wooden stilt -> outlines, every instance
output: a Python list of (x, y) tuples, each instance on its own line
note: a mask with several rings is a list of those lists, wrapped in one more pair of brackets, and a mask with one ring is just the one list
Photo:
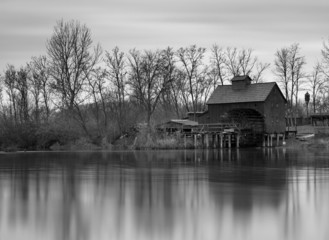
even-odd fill
[(231, 148), (231, 134), (228, 134), (228, 147)]
[(223, 134), (220, 134), (220, 148), (223, 148)]
[(239, 148), (240, 142), (240, 134), (237, 134), (236, 141), (236, 148)]
[(197, 148), (197, 134), (195, 134), (194, 137), (194, 148)]
[(205, 135), (205, 141), (206, 147), (208, 150), (209, 146), (209, 135), (207, 132)]
[(262, 142), (263, 147), (266, 147), (266, 137), (267, 136), (263, 135), (263, 144)]
[(267, 147), (270, 147), (270, 134), (268, 134), (267, 137)]

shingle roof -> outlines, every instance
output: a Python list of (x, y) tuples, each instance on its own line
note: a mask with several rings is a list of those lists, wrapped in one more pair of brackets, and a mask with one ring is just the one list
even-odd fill
[(237, 90), (233, 90), (231, 85), (218, 86), (210, 97), (207, 103), (208, 104), (220, 104), (231, 103), (254, 102), (261, 102), (265, 101), (268, 96), (273, 88), (276, 84), (275, 82), (271, 82), (269, 83), (261, 83), (251, 84), (245, 88), (243, 89)]

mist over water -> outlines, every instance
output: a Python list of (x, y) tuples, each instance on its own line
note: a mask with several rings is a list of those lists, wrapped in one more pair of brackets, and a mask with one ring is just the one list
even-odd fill
[(87, 239), (141, 239), (253, 239), (328, 239), (329, 232), (329, 151), (317, 151), (274, 149), (226, 149), (219, 150), (108, 152), (48, 152), (0, 154), (0, 239)]

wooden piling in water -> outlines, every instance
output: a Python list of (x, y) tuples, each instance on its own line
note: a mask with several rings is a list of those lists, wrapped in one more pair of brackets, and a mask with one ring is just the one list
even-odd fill
[(263, 135), (263, 140), (262, 145), (265, 149), (266, 145), (266, 137), (267, 136)]
[(220, 134), (220, 148), (223, 148), (223, 134)]
[(216, 134), (212, 134), (212, 145), (214, 149), (216, 148), (216, 144), (217, 136)]
[(267, 134), (267, 147), (270, 147), (270, 136), (271, 135)]
[(209, 135), (207, 132), (205, 135), (205, 141), (206, 147), (208, 150), (209, 146)]
[(240, 134), (237, 134), (236, 139), (236, 148), (239, 148), (240, 140)]

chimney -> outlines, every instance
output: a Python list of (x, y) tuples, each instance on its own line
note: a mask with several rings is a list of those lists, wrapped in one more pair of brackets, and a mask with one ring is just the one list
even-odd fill
[(245, 89), (250, 85), (252, 80), (251, 79), (248, 75), (244, 75), (246, 76), (236, 76), (231, 80), (232, 84), (232, 89), (235, 90), (241, 90)]

